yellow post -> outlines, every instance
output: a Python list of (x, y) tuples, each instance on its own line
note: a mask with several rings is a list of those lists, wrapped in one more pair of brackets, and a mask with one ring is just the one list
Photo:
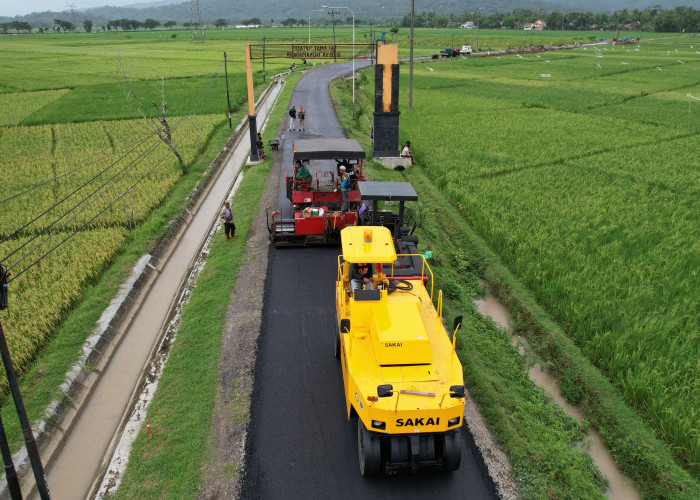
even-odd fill
[(257, 130), (255, 106), (251, 56), (251, 44), (245, 44), (246, 64), (246, 73), (248, 97), (249, 113), (249, 129), (251, 153), (249, 158), (251, 162), (255, 162), (259, 161), (257, 146)]
[(377, 58), (377, 64), (381, 64), (384, 65), (383, 70), (382, 86), (383, 90), (382, 99), (382, 111), (387, 112), (391, 112), (392, 65), (398, 64), (398, 45), (381, 45), (378, 47)]
[(247, 88), (248, 98), (249, 112), (249, 116), (254, 116), (255, 114), (254, 87), (253, 89), (253, 85), (252, 65), (251, 60), (251, 44), (245, 44), (246, 66)]

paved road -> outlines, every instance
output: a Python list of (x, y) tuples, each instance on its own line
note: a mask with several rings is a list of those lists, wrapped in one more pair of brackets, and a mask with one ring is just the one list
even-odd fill
[[(495, 489), (473, 444), (467, 429), (463, 428), (462, 466), (453, 474), (435, 473), (363, 479), (359, 472), (356, 437), (356, 423), (346, 419), (341, 369), (333, 354), (334, 316), (334, 285), (338, 248), (272, 248), (270, 253), (256, 371), (242, 493), (243, 499), (336, 498), (496, 498)], [(332, 78), (348, 71), (348, 63), (315, 69), (304, 76), (297, 85), (291, 103), (307, 110), (307, 137), (343, 137), (329, 99), (327, 85)], [(284, 169), (291, 169), (292, 137), (302, 137), (303, 132), (287, 132), (283, 147)], [(279, 197), (280, 207), (287, 204), (282, 180)]]

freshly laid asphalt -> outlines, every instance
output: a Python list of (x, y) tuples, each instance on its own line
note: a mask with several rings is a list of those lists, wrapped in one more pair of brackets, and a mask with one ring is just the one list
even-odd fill
[[(335, 331), (334, 286), (339, 247), (308, 247), (304, 248), (271, 248), (264, 294), (263, 317), (259, 341), (241, 494), (242, 499), (389, 498), (497, 498), (496, 491), (467, 428), (462, 428), (462, 466), (453, 473), (429, 473), (363, 478), (359, 471), (357, 451), (357, 425), (355, 419), (347, 421), (341, 370), (333, 352)], [(307, 131), (289, 131), (287, 121), (280, 147), (284, 170), (291, 170), (294, 138), (344, 137), (333, 110), (328, 93), (328, 83), (338, 76), (349, 72), (350, 62), (315, 69), (304, 75), (295, 88), (290, 105), (303, 106), (307, 113)], [(277, 206), (286, 214), (290, 213), (282, 175)]]

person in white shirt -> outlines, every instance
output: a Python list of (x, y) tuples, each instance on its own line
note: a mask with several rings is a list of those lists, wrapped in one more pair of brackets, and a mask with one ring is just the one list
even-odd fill
[(400, 154), (401, 157), (406, 157), (411, 159), (411, 165), (415, 164), (413, 154), (410, 150), (410, 141), (406, 141), (406, 142), (403, 146), (402, 150)]

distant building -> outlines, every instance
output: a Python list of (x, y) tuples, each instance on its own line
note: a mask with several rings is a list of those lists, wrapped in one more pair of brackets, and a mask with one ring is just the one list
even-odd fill
[(474, 29), (475, 27), (474, 23), (472, 21), (468, 21), (459, 26), (462, 29)]
[(538, 20), (533, 23), (527, 23), (523, 25), (523, 29), (526, 30), (542, 30), (546, 27), (546, 23), (542, 20)]

